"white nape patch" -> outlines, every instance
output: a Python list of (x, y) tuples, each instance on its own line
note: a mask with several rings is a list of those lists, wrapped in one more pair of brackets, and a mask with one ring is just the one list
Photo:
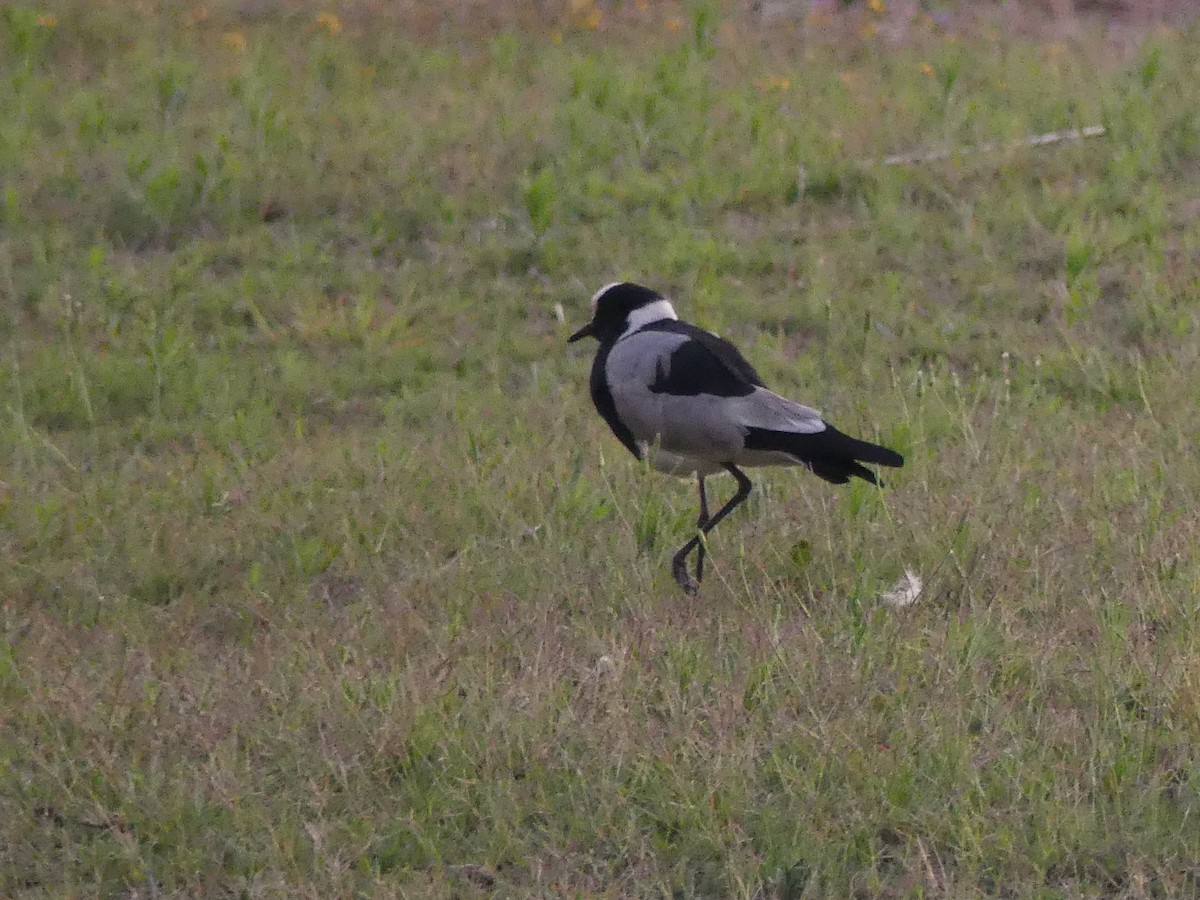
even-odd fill
[(678, 317), (671, 303), (663, 298), (633, 310), (626, 319), (626, 327), (621, 336), (623, 338), (649, 324), (666, 319), (676, 320)]
[(593, 318), (596, 311), (599, 299), (610, 289), (622, 283), (623, 282), (613, 282), (605, 285), (593, 294), (589, 302), (589, 308)]

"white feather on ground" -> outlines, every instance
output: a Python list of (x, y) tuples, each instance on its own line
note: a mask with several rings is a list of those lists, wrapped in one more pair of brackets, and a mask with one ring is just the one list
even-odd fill
[(923, 584), (921, 579), (917, 574), (906, 568), (903, 576), (893, 585), (891, 589), (883, 593), (880, 598), (884, 604), (893, 609), (903, 609), (913, 605), (920, 596), (923, 589)]

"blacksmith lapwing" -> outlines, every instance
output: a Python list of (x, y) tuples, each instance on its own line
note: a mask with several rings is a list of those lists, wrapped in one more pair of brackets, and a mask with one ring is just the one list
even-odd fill
[[(592, 320), (568, 338), (570, 343), (591, 336), (600, 342), (590, 376), (590, 392), (596, 408), (626, 449), (659, 471), (682, 476), (697, 474), (700, 508), (696, 534), (672, 557), (672, 576), (687, 593), (695, 593), (703, 576), (704, 536), (749, 496), (753, 484), (739, 467), (767, 465), (803, 465), (827, 482), (842, 484), (854, 476), (878, 485), (876, 474), (861, 463), (900, 467), (904, 457), (890, 449), (848, 436), (824, 421), (819, 412), (769, 391), (756, 371), (730, 342), (679, 319), (669, 299), (652, 289), (628, 282), (605, 285), (591, 299)], [(733, 475), (738, 485), (735, 495), (713, 515), (709, 516), (704, 478), (723, 470)], [(698, 552), (694, 579), (688, 572), (685, 560), (694, 548)]]

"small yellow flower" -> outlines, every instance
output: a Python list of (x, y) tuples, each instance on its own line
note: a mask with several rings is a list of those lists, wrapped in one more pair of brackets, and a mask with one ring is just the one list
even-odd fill
[(823, 27), (834, 23), (834, 17), (825, 4), (810, 6), (807, 16), (808, 23), (813, 26), (818, 27)]
[(315, 21), (318, 27), (322, 28), (330, 35), (337, 35), (343, 30), (343, 26), (338, 17), (332, 12), (324, 11), (317, 14)]
[(765, 93), (776, 91), (785, 91), (790, 89), (790, 79), (785, 77), (777, 76), (769, 76), (771, 77), (755, 80), (755, 85), (759, 90)]
[(50, 28), (56, 27), (58, 23), (57, 17), (49, 14), (39, 15), (36, 20), (36, 24), (41, 27)]
[(575, 23), (580, 26), (595, 30), (601, 22), (602, 14), (594, 0), (570, 0), (569, 6)]
[(886, 4), (881, 0), (868, 0), (868, 7), (870, 11), (878, 15), (883, 15), (886, 11)]
[(644, 13), (648, 10), (648, 4), (647, 0), (635, 0), (635, 6), (639, 12)]
[(922, 63), (920, 66), (920, 71), (925, 75), (931, 77), (934, 75), (934, 70), (933, 66), (928, 63)]
[(671, 31), (679, 31), (683, 26), (683, 20), (677, 17), (672, 17), (666, 20), (666, 27)]
[(237, 51), (246, 51), (248, 44), (247, 39), (243, 33), (239, 31), (227, 31), (221, 35), (221, 42), (226, 46)]
[(551, 38), (554, 44), (561, 44), (563, 40), (563, 35), (559, 32), (556, 31), (551, 34)]

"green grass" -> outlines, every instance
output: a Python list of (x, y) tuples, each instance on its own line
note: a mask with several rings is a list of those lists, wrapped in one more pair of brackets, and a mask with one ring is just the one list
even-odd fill
[[(916, 24), (902, 43), (855, 34), (871, 13), (855, 7), (829, 26), (771, 27), (712, 5), (607, 9), (594, 31), (583, 12), (517, 30), (411, 22), (367, 5), (331, 29), (301, 5), (180, 11), (65, 2), (0, 8), (0, 895), (11, 896), (278, 896), (1143, 897), (1200, 895), (1196, 850), (1200, 809), (1200, 469), (1196, 401), (1200, 394), (1200, 34), (1152, 33), (1129, 54), (1086, 32), (1066, 46)], [(685, 316), (736, 340), (772, 385), (909, 458), (886, 491), (832, 488), (801, 472), (760, 472), (752, 502), (713, 535), (711, 574), (694, 602), (674, 588), (667, 563), (694, 521), (694, 487), (646, 472), (618, 446), (586, 399), (589, 351), (564, 345), (596, 287), (621, 276), (667, 291)], [(1108, 134), (1079, 144), (981, 154), (907, 167), (874, 164), (890, 153), (963, 146), (1100, 123)], [(909, 567), (928, 582), (920, 603), (898, 614), (877, 599)]]

